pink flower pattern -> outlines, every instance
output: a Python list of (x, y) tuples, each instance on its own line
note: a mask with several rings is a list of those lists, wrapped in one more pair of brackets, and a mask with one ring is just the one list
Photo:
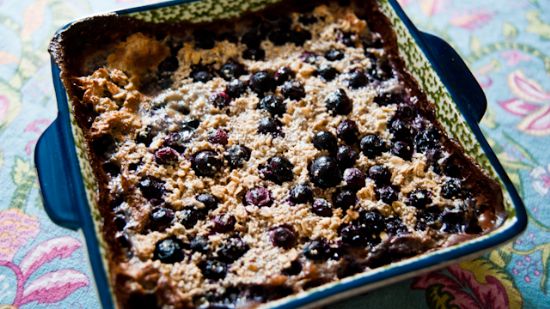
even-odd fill
[(13, 273), (16, 279), (15, 296), (12, 303), (16, 307), (35, 302), (39, 304), (54, 304), (66, 298), (78, 289), (89, 285), (89, 280), (86, 275), (76, 270), (64, 269), (49, 271), (35, 279), (30, 277), (45, 265), (57, 259), (65, 259), (70, 257), (81, 245), (79, 241), (69, 236), (54, 238), (40, 243), (29, 250), (18, 264), (13, 261), (13, 257), (26, 242), (33, 238), (39, 231), (38, 221), (33, 217), (27, 215), (18, 210), (10, 210), (0, 211), (0, 268), (7, 268)]
[(522, 71), (518, 70), (511, 73), (508, 77), (508, 84), (512, 92), (516, 97), (498, 102), (502, 108), (510, 113), (521, 117), (522, 119), (517, 127), (522, 131), (534, 135), (546, 135), (550, 134), (550, 93), (542, 88), (537, 82), (526, 77)]

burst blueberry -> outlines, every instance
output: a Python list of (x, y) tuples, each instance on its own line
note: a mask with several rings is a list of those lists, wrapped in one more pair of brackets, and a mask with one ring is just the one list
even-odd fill
[(327, 200), (318, 198), (314, 200), (311, 210), (314, 214), (324, 217), (328, 217), (332, 216), (332, 206)]
[(259, 168), (261, 176), (265, 179), (270, 180), (278, 184), (281, 184), (285, 182), (290, 181), (294, 178), (293, 170), (294, 166), (289, 160), (281, 156), (276, 156), (268, 159), (267, 163)]
[(228, 163), (229, 167), (233, 169), (242, 167), (250, 158), (251, 154), (251, 150), (247, 147), (242, 145), (235, 145), (228, 148), (224, 156)]
[(271, 196), (271, 192), (266, 188), (262, 187), (256, 187), (247, 191), (245, 195), (245, 201), (247, 205), (254, 205), (260, 207), (265, 207), (270, 206), (274, 203)]

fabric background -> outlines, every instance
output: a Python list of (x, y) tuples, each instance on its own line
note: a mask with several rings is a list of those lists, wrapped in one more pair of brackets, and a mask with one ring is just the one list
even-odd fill
[[(550, 222), (550, 0), (488, 0), (484, 1), (442, 0), (400, 0), (405, 10), (420, 29), (437, 34), (453, 45), (467, 62), (487, 93), (489, 105), (481, 127), (518, 189), (529, 211), (529, 228), (516, 241), (475, 260), (454, 265), (444, 270), (389, 286), (330, 307), (358, 308), (362, 307), (439, 308), (548, 308), (550, 304), (549, 288)], [(0, 0), (0, 308), (97, 308), (99, 304), (81, 233), (69, 231), (53, 224), (43, 210), (32, 159), (35, 144), (39, 136), (56, 115), (56, 105), (51, 79), (47, 45), (55, 30), (75, 18), (100, 12), (151, 2), (142, 0)]]

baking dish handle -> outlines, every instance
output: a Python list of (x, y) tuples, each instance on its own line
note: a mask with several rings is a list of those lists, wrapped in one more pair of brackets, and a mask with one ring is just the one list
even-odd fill
[(71, 179), (70, 170), (65, 157), (65, 145), (62, 140), (63, 134), (63, 130), (60, 118), (57, 118), (45, 131), (38, 140), (35, 151), (35, 161), (40, 187), (45, 209), (50, 218), (57, 224), (69, 228), (76, 230), (80, 225), (79, 217), (76, 206), (76, 195), (74, 185)]
[(437, 59), (437, 61), (432, 61), (433, 66), (444, 83), (448, 88), (451, 95), (462, 111), (470, 114), (476, 122), (480, 122), (487, 108), (487, 102), (486, 97), (481, 87), (467, 66), (455, 50), (444, 40), (434, 35), (419, 31), (427, 49), (428, 49), (432, 59)]

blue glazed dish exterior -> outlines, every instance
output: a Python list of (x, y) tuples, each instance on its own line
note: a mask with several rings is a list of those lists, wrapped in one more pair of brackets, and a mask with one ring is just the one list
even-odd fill
[[(524, 205), (513, 185), (482, 133), (478, 124), (485, 112), (487, 105), (485, 95), (468, 68), (453, 49), (443, 40), (430, 34), (419, 31), (412, 23), (395, 0), (389, 0), (390, 5), (405, 25), (449, 92), (509, 194), (514, 207), (515, 222), (489, 237), (416, 258), (412, 261), (405, 261), (387, 266), (369, 273), (356, 276), (320, 289), (314, 289), (288, 300), (276, 302), (274, 308), (290, 308), (311, 306), (346, 293), (350, 295), (366, 290), (370, 286), (379, 286), (388, 282), (416, 274), (421, 270), (426, 270), (451, 261), (478, 254), (512, 239), (522, 232), (528, 223)], [(109, 283), (103, 262), (98, 240), (79, 165), (71, 126), (69, 106), (65, 89), (60, 78), (59, 68), (52, 59), (52, 73), (58, 108), (58, 117), (40, 137), (35, 150), (35, 162), (45, 209), (52, 220), (57, 224), (74, 230), (79, 229), (83, 231), (101, 303), (104, 308), (114, 308), (114, 302), (109, 287)], [(118, 11), (114, 13), (121, 15), (144, 11), (194, 1), (176, 0)], [(59, 30), (67, 28), (70, 24)]]

